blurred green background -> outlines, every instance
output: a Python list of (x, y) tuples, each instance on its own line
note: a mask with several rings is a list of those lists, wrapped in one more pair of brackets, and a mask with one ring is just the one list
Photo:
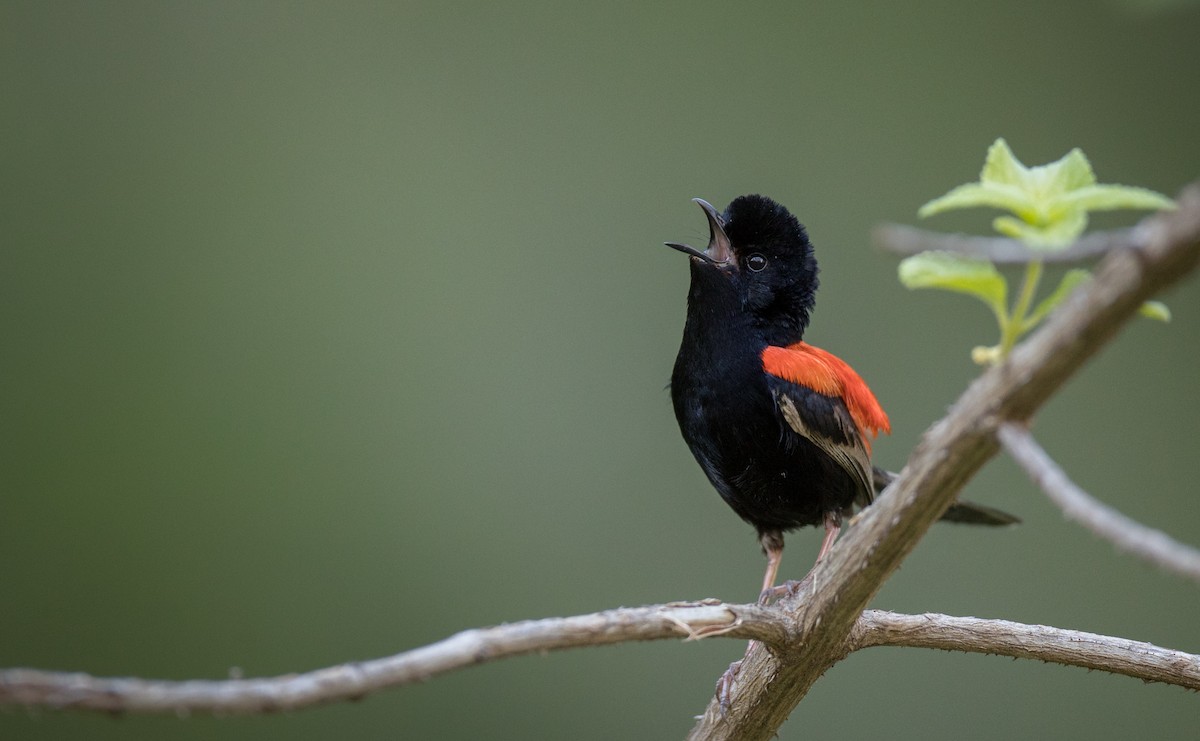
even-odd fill
[[(1102, 181), (1142, 185), (1173, 195), (1200, 172), (1195, 3), (1025, 2), (1001, 3), (369, 3), (5, 3), (0, 9), (0, 338), (0, 665), (169, 678), (275, 675), (398, 652), (473, 626), (688, 598), (753, 599), (763, 566), (753, 533), (718, 500), (678, 436), (666, 388), (683, 321), (687, 265), (663, 240), (703, 242), (708, 232), (693, 195), (722, 205), (743, 192), (764, 192), (792, 207), (811, 230), (822, 265), (822, 287), (809, 339), (852, 360), (889, 410), (896, 432), (876, 446), (878, 461), (894, 469), (976, 373), (968, 349), (994, 340), (995, 326), (983, 306), (963, 297), (901, 289), (894, 259), (871, 249), (867, 233), (879, 221), (913, 222), (919, 204), (977, 176), (987, 145), (1002, 134), (1029, 165), (1084, 148)], [(346, 704), (266, 718), (117, 718), (12, 709), (0, 713), (0, 739), (679, 738), (693, 723), (740, 641), (628, 645), (504, 661)], [(793, 715), (780, 738), (1195, 738), (1200, 700), (1181, 689), (1037, 663), (917, 650), (870, 649), (834, 667)], [(1066, 522), (1007, 460), (996, 460), (970, 486), (968, 497), (1021, 514), (1024, 526), (1000, 532), (937, 526), (874, 602), (880, 608), (994, 617), (1098, 631), (1200, 652), (1200, 590), (1135, 561)], [(1175, 323), (1135, 322), (1038, 416), (1037, 435), (1080, 484), (1135, 517), (1200, 543), (1194, 469), (1199, 411), (1200, 289), (1194, 279), (1166, 296)], [(784, 575), (803, 575), (820, 540), (813, 529), (791, 535)], [(932, 220), (930, 227), (988, 233), (990, 213), (966, 212)], [(1131, 223), (1140, 213), (1098, 218), (1099, 227)]]

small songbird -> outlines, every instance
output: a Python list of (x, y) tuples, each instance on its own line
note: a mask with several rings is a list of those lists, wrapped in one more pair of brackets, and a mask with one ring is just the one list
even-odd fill
[[(888, 417), (863, 379), (843, 359), (802, 341), (819, 283), (813, 247), (804, 228), (786, 208), (759, 194), (737, 197), (722, 214), (704, 200), (695, 199), (707, 216), (710, 238), (705, 251), (672, 241), (665, 244), (691, 256), (686, 322), (670, 385), (675, 414), (684, 439), (714, 487), (735, 512), (755, 528), (768, 561), (759, 600), (770, 598), (782, 555), (783, 533), (803, 526), (824, 525), (825, 535), (817, 560), (825, 557), (854, 505), (869, 505), (877, 489), (888, 483), (888, 475), (871, 465), (871, 444), (878, 432), (891, 432)], [(964, 502), (956, 504), (944, 519), (983, 524), (1009, 524), (1017, 520), (1004, 513)]]

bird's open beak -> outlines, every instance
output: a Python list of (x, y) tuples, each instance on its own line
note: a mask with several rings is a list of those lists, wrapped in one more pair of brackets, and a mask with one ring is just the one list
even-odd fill
[(731, 262), (733, 256), (730, 241), (724, 230), (724, 226), (719, 213), (712, 205), (699, 197), (693, 199), (704, 211), (708, 220), (710, 231), (710, 238), (708, 246), (703, 252), (685, 244), (666, 241), (665, 245), (710, 263), (718, 265), (724, 265)]

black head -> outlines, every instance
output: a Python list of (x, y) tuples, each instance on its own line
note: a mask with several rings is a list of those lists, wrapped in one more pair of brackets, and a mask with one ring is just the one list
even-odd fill
[(803, 227), (787, 209), (769, 198), (759, 195), (747, 195), (734, 199), (722, 214), (702, 199), (694, 199), (704, 211), (709, 221), (710, 241), (705, 252), (679, 243), (666, 244), (692, 256), (693, 289), (699, 280), (707, 284), (717, 274), (728, 283), (720, 293), (733, 295), (753, 318), (756, 326), (769, 344), (785, 345), (800, 341), (808, 322), (818, 284), (818, 269), (812, 246)]

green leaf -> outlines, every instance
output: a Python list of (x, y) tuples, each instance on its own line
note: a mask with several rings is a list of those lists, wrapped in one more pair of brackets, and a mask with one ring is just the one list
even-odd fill
[(999, 316), (1004, 316), (1007, 290), (1006, 280), (989, 261), (948, 252), (930, 251), (906, 258), (899, 264), (899, 278), (903, 285), (911, 289), (926, 288), (936, 288), (973, 295), (982, 300)]
[(976, 207), (994, 207), (1020, 214), (1034, 213), (1037, 205), (1029, 199), (1027, 191), (1023, 184), (1028, 180), (1028, 170), (1015, 156), (1003, 138), (999, 138), (990, 146), (978, 183), (971, 183), (956, 187), (945, 195), (927, 203), (919, 209), (918, 215), (922, 218), (953, 209)]
[(1038, 324), (1070, 295), (1077, 287), (1091, 278), (1090, 272), (1083, 269), (1073, 269), (1066, 273), (1055, 290), (1038, 304), (1022, 325), (1022, 332), (1028, 331)]
[(1028, 171), (1025, 165), (1018, 160), (1003, 137), (996, 139), (994, 143), (989, 147), (980, 176), (980, 182), (985, 184), (1016, 185), (1020, 183)]
[(1090, 163), (1082, 150), (1076, 147), (1060, 160), (1044, 167), (1053, 173), (1053, 182), (1048, 190), (1053, 193), (1065, 193), (1095, 185), (1096, 179)]
[(1168, 307), (1164, 303), (1157, 301), (1148, 301), (1143, 303), (1139, 309), (1139, 313), (1143, 316), (1152, 319), (1166, 323), (1171, 321), (1171, 313)]
[(1066, 216), (1045, 226), (1034, 225), (1010, 216), (997, 217), (993, 222), (993, 227), (1000, 233), (1021, 241), (1034, 250), (1050, 251), (1070, 245), (1083, 233), (1087, 224), (1087, 216), (1085, 211), (1080, 210), (1072, 212)]
[(1073, 242), (1086, 229), (1088, 211), (1096, 210), (1173, 208), (1173, 202), (1160, 194), (1141, 188), (1116, 185), (1097, 185), (1093, 170), (1085, 154), (1076, 147), (1058, 161), (1029, 168), (1019, 161), (1003, 138), (999, 138), (990, 147), (978, 182), (959, 186), (922, 206), (918, 213), (922, 218), (957, 208), (990, 207), (1009, 211), (1014, 215), (999, 217), (992, 223), (997, 230), (1036, 248), (1061, 249)]
[(1083, 209), (1089, 211), (1129, 209), (1150, 210), (1173, 209), (1177, 207), (1174, 201), (1159, 193), (1140, 187), (1113, 185), (1094, 185), (1066, 193), (1060, 200), (1060, 205), (1070, 209)]
[(919, 217), (924, 218), (950, 210), (975, 207), (990, 207), (1007, 210), (1017, 213), (1030, 210), (1032, 205), (1019, 189), (1011, 186), (971, 183), (956, 187), (946, 194), (923, 205), (918, 212)]

